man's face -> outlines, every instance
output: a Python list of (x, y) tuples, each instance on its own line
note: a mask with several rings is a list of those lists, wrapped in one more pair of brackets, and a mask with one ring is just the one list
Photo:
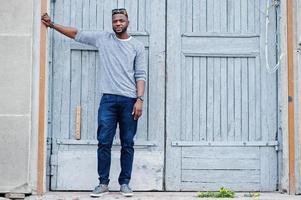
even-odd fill
[(127, 18), (124, 14), (114, 14), (112, 17), (112, 25), (113, 31), (117, 34), (121, 34), (125, 32), (126, 32), (129, 22)]

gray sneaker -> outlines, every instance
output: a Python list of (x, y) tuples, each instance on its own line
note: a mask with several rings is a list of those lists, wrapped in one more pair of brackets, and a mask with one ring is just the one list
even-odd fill
[(100, 197), (104, 195), (109, 193), (109, 190), (108, 185), (103, 184), (99, 184), (101, 185), (96, 186), (92, 193), (89, 195), (92, 197)]
[(123, 196), (128, 197), (129, 197), (133, 196), (133, 192), (131, 188), (130, 188), (128, 184), (122, 184), (120, 188), (120, 192)]

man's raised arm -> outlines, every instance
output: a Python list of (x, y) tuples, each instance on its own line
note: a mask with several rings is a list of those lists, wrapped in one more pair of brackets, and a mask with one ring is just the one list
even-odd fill
[(44, 25), (48, 27), (52, 28), (68, 37), (72, 39), (75, 39), (75, 37), (78, 31), (76, 28), (71, 27), (67, 27), (57, 24), (53, 23), (53, 22), (50, 17), (49, 17), (47, 13), (43, 14), (41, 19)]

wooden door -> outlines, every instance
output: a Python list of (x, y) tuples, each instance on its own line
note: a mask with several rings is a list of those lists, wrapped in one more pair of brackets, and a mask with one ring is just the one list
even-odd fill
[[(49, 79), (49, 103), (50, 107), (49, 120), (49, 134), (52, 140), (51, 151), (51, 190), (91, 190), (98, 183), (96, 150), (97, 146), (96, 134), (97, 124), (97, 113), (100, 97), (98, 79), (100, 73), (97, 49), (71, 40), (56, 32), (52, 32), (51, 39), (51, 47)], [(164, 141), (164, 85), (165, 63), (165, 2), (158, 0), (57, 0), (52, 2), (52, 11), (54, 22), (84, 30), (99, 31), (105, 30), (111, 31), (111, 9), (124, 7), (128, 9), (130, 24), (129, 31), (131, 35), (143, 42), (147, 53), (148, 77), (143, 117), (139, 122), (135, 145), (135, 154), (132, 179), (131, 184), (135, 190), (162, 190), (163, 185)], [(117, 180), (120, 170), (119, 161), (120, 149), (118, 132), (112, 150), (112, 161), (110, 177), (111, 181), (110, 189), (119, 189)], [(75, 111), (77, 107), (81, 107), (81, 113)], [(80, 135), (80, 139), (76, 139), (76, 133)]]
[(275, 26), (276, 22), (275, 9), (271, 1), (269, 9), (269, 23), (266, 30), (266, 9), (267, 2), (262, 0), (182, 0), (177, 1), (167, 0), (167, 77), (166, 120), (166, 186), (167, 190), (217, 190), (222, 186), (239, 191), (276, 191), (277, 172), (277, 73), (268, 73), (267, 64), (274, 66), (276, 61)]

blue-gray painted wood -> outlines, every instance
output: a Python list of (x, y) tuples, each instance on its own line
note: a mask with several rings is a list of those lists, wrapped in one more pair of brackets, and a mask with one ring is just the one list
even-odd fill
[[(51, 125), (53, 143), (51, 165), (52, 172), (51, 185), (51, 190), (89, 190), (94, 187), (97, 181), (96, 168), (96, 147), (97, 113), (101, 96), (97, 82), (101, 73), (98, 53), (96, 48), (77, 43), (54, 31), (53, 36), (53, 58), (50, 90), (52, 94), (52, 103), (50, 109), (52, 117)], [(104, 30), (111, 31), (111, 9), (119, 7), (124, 7), (128, 9), (130, 21), (129, 32), (139, 40), (144, 43), (146, 51), (146, 62), (148, 66), (149, 75), (145, 93), (145, 99), (142, 117), (139, 121), (136, 139), (138, 143), (136, 149), (139, 161), (135, 160), (132, 187), (139, 190), (162, 190), (163, 186), (164, 148), (164, 100), (164, 94), (165, 58), (165, 34), (164, 30), (165, 20), (165, 2), (158, 0), (153, 1), (141, 0), (115, 0), (111, 1), (101, 0), (65, 0), (53, 2), (54, 10), (54, 21), (60, 24), (84, 30), (99, 31)], [(75, 139), (76, 125), (76, 106), (81, 106), (81, 139), (77, 143)], [(112, 189), (118, 189), (116, 176), (119, 172), (119, 168), (112, 165)], [(118, 156), (121, 150), (113, 146), (113, 165), (119, 165)], [(117, 129), (114, 145), (119, 143), (119, 133)], [(85, 163), (85, 155), (88, 155), (89, 162)], [(79, 184), (74, 184), (75, 179), (83, 183)], [(93, 155), (95, 160), (90, 166)], [(78, 173), (72, 175), (75, 169)], [(66, 142), (56, 142), (62, 140)], [(92, 146), (90, 141), (94, 141)]]
[[(276, 190), (277, 179), (276, 175), (277, 165), (275, 143), (277, 128), (277, 75), (268, 73), (266, 68), (265, 57), (265, 17), (261, 12), (266, 10), (266, 1), (256, 0), (221, 0), (207, 1), (187, 0), (175, 1), (167, 0), (167, 68), (166, 131), (167, 135), (166, 152), (166, 190), (218, 190), (222, 185), (238, 191), (272, 191)], [(268, 35), (269, 61), (271, 67), (275, 62), (275, 12), (273, 7), (270, 7), (270, 22)], [(176, 22), (180, 22), (181, 26), (175, 26)], [(248, 157), (249, 153), (253, 157)]]

